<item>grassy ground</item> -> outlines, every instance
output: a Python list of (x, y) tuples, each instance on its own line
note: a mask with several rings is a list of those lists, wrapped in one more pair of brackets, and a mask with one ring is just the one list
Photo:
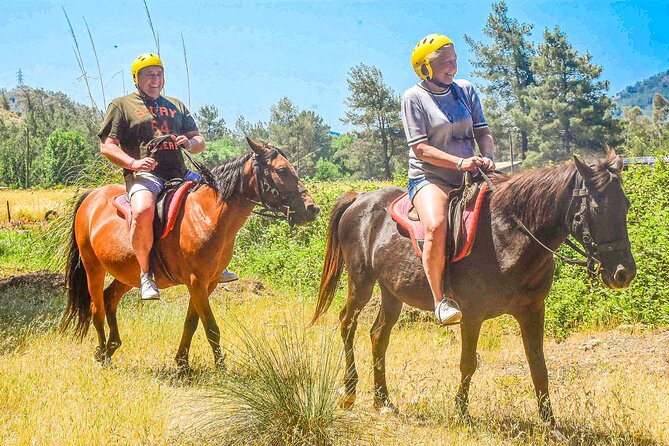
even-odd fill
[[(211, 352), (200, 326), (193, 342), (190, 375), (179, 374), (173, 362), (187, 304), (185, 288), (177, 287), (166, 292), (161, 302), (139, 303), (136, 292), (129, 293), (121, 304), (118, 318), (124, 344), (106, 368), (91, 359), (96, 339), (92, 332), (81, 342), (59, 335), (56, 328), (64, 298), (56, 277), (36, 278), (0, 286), (0, 445), (131, 444), (212, 444), (204, 434), (192, 429), (192, 419), (201, 399), (223, 375), (213, 365)], [(539, 420), (529, 372), (515, 323), (504, 319), (486, 323), (479, 347), (480, 366), (473, 380), (471, 395), (471, 423), (461, 423), (455, 415), (453, 401), (458, 382), (459, 329), (440, 329), (431, 322), (410, 322), (406, 314), (393, 333), (388, 354), (388, 377), (391, 396), (402, 412), (399, 416), (373, 410), (369, 332), (375, 313), (374, 302), (362, 313), (356, 345), (360, 382), (357, 403), (350, 416), (365, 420), (368, 443), (388, 445), (423, 444), (498, 445), (549, 444), (549, 437)], [(646, 332), (635, 325), (602, 332), (590, 331), (573, 335), (560, 344), (547, 339), (546, 350), (554, 408), (561, 428), (573, 445), (669, 445), (669, 391), (666, 380), (669, 375), (669, 330)], [(232, 328), (241, 324), (253, 331), (291, 324), (306, 325), (314, 305), (290, 295), (278, 295), (252, 279), (231, 284), (229, 292), (219, 286), (210, 300), (222, 330), (223, 343), (231, 365), (238, 348)], [(336, 307), (311, 331), (336, 331)]]
[(22, 190), (0, 189), (0, 225), (7, 226), (8, 220), (7, 206), (9, 205), (9, 213), (11, 216), (11, 220), (15, 222), (36, 221), (44, 220), (45, 216), (48, 211), (52, 211), (61, 212), (66, 201), (75, 194), (74, 188), (62, 188), (64, 189), (42, 190)]

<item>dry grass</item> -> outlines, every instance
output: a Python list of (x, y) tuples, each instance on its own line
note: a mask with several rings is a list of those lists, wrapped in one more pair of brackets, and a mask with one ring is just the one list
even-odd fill
[[(122, 444), (214, 444), (209, 437), (190, 428), (199, 395), (206, 395), (222, 376), (213, 365), (212, 355), (200, 326), (191, 349), (191, 374), (179, 374), (173, 361), (186, 309), (185, 288), (178, 287), (166, 292), (162, 301), (140, 304), (135, 293), (128, 294), (120, 306), (119, 321), (124, 346), (115, 354), (113, 366), (103, 367), (91, 360), (96, 338), (91, 332), (82, 343), (56, 333), (54, 323), (59, 317), (61, 295), (58, 291), (33, 288), (0, 291), (0, 337), (5, 339), (15, 332), (17, 339), (0, 352), (0, 443), (9, 445)], [(387, 366), (390, 395), (401, 411), (399, 417), (372, 409), (372, 381), (368, 332), (374, 316), (372, 308), (362, 313), (356, 346), (360, 384), (352, 417), (363, 419), (374, 433), (372, 444), (549, 445), (549, 437), (539, 421), (528, 368), (515, 325), (506, 319), (485, 323), (479, 351), (482, 361), (471, 386), (471, 423), (462, 423), (455, 415), (453, 400), (458, 382), (459, 330), (444, 330), (428, 322), (405, 322), (392, 333)], [(669, 331), (643, 332), (634, 326), (606, 332), (579, 333), (558, 344), (548, 339), (546, 344), (552, 399), (560, 427), (574, 445), (669, 445), (669, 390), (666, 385), (669, 374)], [(275, 295), (248, 280), (231, 285), (231, 292), (218, 288), (211, 300), (222, 330), (223, 348), (234, 353), (238, 348), (229, 321), (237, 320), (256, 335), (267, 328), (283, 326), (286, 320), (307, 324), (313, 306), (291, 296)], [(331, 309), (321, 324), (325, 331), (335, 326), (337, 310)], [(18, 320), (12, 316), (12, 310), (31, 315)]]
[(62, 189), (36, 190), (24, 190), (0, 189), (0, 225), (4, 226), (8, 224), (7, 206), (7, 202), (9, 205), (12, 221), (17, 222), (30, 222), (43, 221), (47, 212), (52, 210), (61, 213), (64, 209), (65, 204), (76, 192), (76, 188), (64, 188)]

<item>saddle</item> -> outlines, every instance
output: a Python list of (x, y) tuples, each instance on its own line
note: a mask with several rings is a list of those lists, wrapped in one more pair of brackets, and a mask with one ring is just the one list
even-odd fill
[[(449, 263), (457, 262), (470, 254), (475, 238), (480, 210), (486, 194), (489, 189), (487, 183), (475, 182), (470, 172), (466, 172), (463, 178), (463, 182), (460, 187), (449, 192), (448, 226), (447, 237), (447, 256)], [(422, 258), (425, 230), (423, 225), (420, 221), (418, 215), (409, 198), (408, 193), (404, 193), (394, 200), (389, 207), (390, 215), (399, 226), (398, 230), (403, 235), (411, 238), (412, 244), (417, 255)]]
[[(161, 234), (160, 239), (165, 238), (171, 231), (174, 225), (177, 216), (186, 196), (197, 183), (191, 180), (186, 180), (179, 179), (167, 181), (163, 190), (157, 198), (156, 209), (154, 220), (154, 234)], [(130, 228), (132, 216), (130, 204), (126, 193), (114, 197), (113, 203), (118, 211), (120, 217), (124, 218)]]

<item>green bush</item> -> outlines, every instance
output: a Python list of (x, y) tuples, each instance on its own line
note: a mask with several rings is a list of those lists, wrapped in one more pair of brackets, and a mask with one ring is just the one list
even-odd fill
[[(606, 288), (599, 280), (593, 281), (587, 277), (584, 268), (565, 265), (559, 261), (554, 284), (547, 301), (547, 328), (550, 333), (561, 338), (574, 328), (585, 325), (595, 325), (610, 326), (622, 323), (640, 323), (655, 326), (669, 326), (669, 164), (660, 161), (655, 166), (633, 165), (623, 173), (624, 189), (631, 203), (628, 219), (628, 233), (637, 267), (637, 275), (628, 289), (617, 291)], [(565, 254), (572, 255), (566, 248), (562, 248)]]

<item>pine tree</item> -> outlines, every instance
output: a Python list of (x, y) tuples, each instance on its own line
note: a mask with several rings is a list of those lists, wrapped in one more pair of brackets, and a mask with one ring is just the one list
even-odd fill
[(508, 15), (508, 9), (505, 2), (492, 3), (493, 12), (489, 15), (483, 33), (493, 41), (488, 45), (478, 42), (466, 35), (465, 40), (472, 48), (475, 57), (471, 62), (475, 68), (473, 75), (485, 80), (487, 84), (480, 89), (484, 97), (483, 104), (487, 119), (498, 136), (497, 141), (506, 141), (505, 134), (514, 127), (520, 130), (521, 144), (521, 158), (524, 158), (528, 144), (528, 135), (533, 127), (525, 118), (529, 111), (526, 98), (527, 87), (534, 84), (534, 76), (530, 66), (536, 50), (529, 40), (533, 25), (522, 23)]
[(538, 48), (537, 56), (531, 66), (535, 76), (535, 84), (528, 88), (529, 119), (536, 125), (536, 131), (532, 135), (533, 148), (539, 149), (540, 155), (536, 155), (539, 159), (556, 161), (566, 159), (576, 148), (594, 151), (603, 149), (606, 141), (616, 136), (617, 129), (612, 114), (614, 103), (605, 93), (608, 89), (609, 81), (600, 79), (602, 68), (592, 62), (592, 57), (587, 51), (583, 56), (572, 48), (565, 35), (557, 26), (551, 31), (546, 29), (544, 33), (544, 41)]
[[(384, 82), (382, 72), (377, 67), (361, 64), (350, 69), (347, 81), (350, 93), (345, 103), (349, 109), (340, 121), (363, 128), (356, 133), (359, 138), (357, 144), (370, 152), (366, 154), (368, 158), (365, 164), (367, 167), (365, 176), (370, 177), (382, 176), (387, 179), (392, 178), (394, 160), (403, 163), (402, 155), (406, 156), (404, 134), (401, 122), (400, 111), (400, 97)], [(374, 166), (373, 158), (380, 160), (382, 172), (377, 172)]]

